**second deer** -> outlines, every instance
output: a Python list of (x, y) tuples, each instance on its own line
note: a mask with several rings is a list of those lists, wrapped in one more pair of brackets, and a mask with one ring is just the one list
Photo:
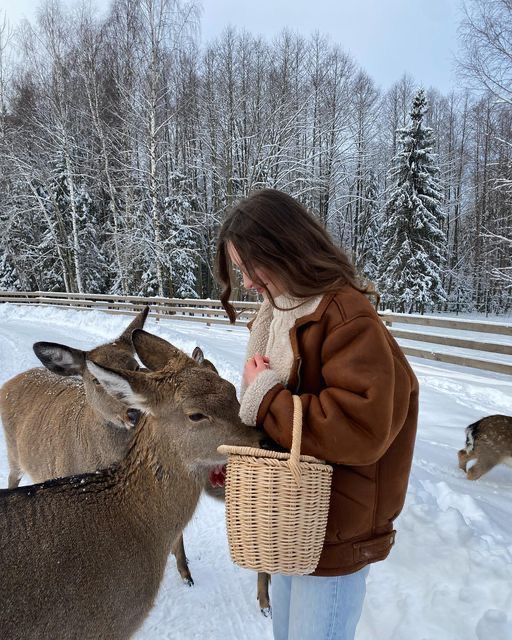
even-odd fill
[[(466, 428), (466, 447), (458, 451), (459, 467), (465, 472), (468, 480), (476, 480), (489, 471), (498, 464), (503, 463), (512, 465), (512, 417), (504, 415), (492, 415), (481, 419)], [(467, 470), (468, 462), (475, 459), (477, 461)]]

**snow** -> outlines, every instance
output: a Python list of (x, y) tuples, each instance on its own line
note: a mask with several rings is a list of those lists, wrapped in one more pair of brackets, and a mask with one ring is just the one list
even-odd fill
[[(457, 450), (465, 444), (464, 427), (483, 416), (495, 413), (512, 414), (512, 377), (420, 360), (410, 359), (421, 384), (420, 423), (409, 490), (405, 508), (397, 520), (397, 542), (388, 559), (371, 567), (367, 596), (356, 640), (510, 640), (512, 636), (512, 468), (501, 464), (476, 482), (469, 482), (457, 465)], [(260, 614), (256, 600), (256, 575), (233, 565), (229, 557), (224, 524), (223, 505), (205, 496), (183, 536), (195, 585), (192, 589), (182, 584), (171, 557), (155, 606), (135, 640), (228, 640), (233, 639), (271, 640), (271, 622)], [(38, 364), (30, 346), (37, 340), (62, 342), (85, 350), (117, 336), (127, 324), (127, 318), (97, 312), (2, 304), (0, 308), (0, 384), (22, 370)], [(199, 323), (148, 319), (146, 328), (190, 353), (197, 344), (216, 365), (222, 375), (238, 386), (247, 338), (245, 327), (205, 326)], [(0, 486), (6, 486), (8, 473), (3, 432), (0, 436)]]

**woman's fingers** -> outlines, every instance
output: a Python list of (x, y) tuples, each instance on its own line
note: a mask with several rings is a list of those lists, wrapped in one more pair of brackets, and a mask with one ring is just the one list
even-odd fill
[(254, 357), (254, 360), (257, 370), (265, 370), (269, 365), (269, 359), (267, 356), (263, 356), (257, 353)]
[(257, 353), (252, 357), (247, 359), (244, 369), (243, 376), (244, 381), (246, 385), (250, 384), (258, 374), (266, 370), (270, 367), (270, 361), (268, 357)]

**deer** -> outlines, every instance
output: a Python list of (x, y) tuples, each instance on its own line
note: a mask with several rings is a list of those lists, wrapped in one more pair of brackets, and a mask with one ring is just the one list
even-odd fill
[(258, 446), (261, 432), (243, 424), (238, 416), (239, 406), (234, 386), (163, 339), (137, 329), (131, 334), (135, 351), (149, 372), (106, 367), (86, 357), (86, 368), (92, 378), (111, 395), (141, 412), (125, 455), (120, 462), (103, 470), (0, 491), (0, 637), (16, 640), (127, 640), (140, 627), (152, 607), (162, 579), (168, 555), (175, 540), (192, 516), (203, 488), (203, 476), (226, 462), (216, 448), (225, 442), (246, 446)]
[(149, 309), (145, 307), (133, 320), (117, 339), (87, 352), (55, 343), (39, 342), (34, 345), (35, 354), (46, 368), (38, 367), (22, 372), (5, 383), (0, 390), (0, 414), (5, 434), (9, 467), (8, 488), (17, 488), (23, 475), (28, 474), (34, 482), (107, 467), (117, 461), (124, 455), (131, 438), (131, 433), (140, 413), (104, 391), (86, 369), (86, 359), (90, 358), (101, 365), (136, 371), (139, 367), (131, 340), (131, 331), (144, 326)]
[[(504, 415), (492, 415), (483, 418), (465, 428), (466, 438), (466, 447), (458, 451), (459, 468), (466, 472), (466, 477), (470, 480), (476, 480), (489, 471), (498, 464), (503, 463), (512, 466), (512, 417)], [(467, 470), (467, 463), (474, 459), (478, 460)]]
[[(34, 344), (34, 352), (46, 369), (34, 368), (15, 376), (0, 389), (0, 415), (4, 427), (10, 471), (8, 482), (8, 488), (17, 487), (24, 473), (37, 483), (54, 478), (95, 471), (120, 461), (127, 449), (140, 413), (113, 396), (90, 375), (85, 365), (87, 357), (103, 365), (121, 369), (141, 370), (135, 357), (131, 337), (132, 331), (144, 326), (150, 307), (145, 307), (116, 340), (88, 351), (84, 351), (58, 343), (40, 342)], [(183, 535), (179, 535), (172, 549), (177, 570), (184, 583), (189, 586), (194, 585), (185, 550)], [(204, 475), (204, 490), (213, 498), (224, 500), (225, 469), (221, 466), (212, 473)], [(257, 597), (262, 612), (267, 616), (270, 611), (267, 574), (258, 574)], [(191, 355), (198, 364), (219, 373), (213, 363), (205, 358), (202, 350), (197, 346)]]
[[(34, 352), (44, 366), (28, 370), (7, 381), (0, 390), (0, 414), (5, 434), (9, 467), (8, 488), (16, 488), (25, 473), (35, 484), (54, 478), (89, 472), (108, 467), (122, 459), (130, 443), (140, 412), (109, 393), (88, 371), (86, 365), (87, 358), (108, 367), (137, 371), (140, 367), (135, 357), (131, 336), (134, 330), (143, 328), (150, 308), (145, 306), (117, 339), (88, 351), (84, 351), (58, 343), (38, 342), (34, 344)], [(173, 548), (177, 569), (184, 582), (189, 585), (193, 584), (187, 561), (182, 536)]]

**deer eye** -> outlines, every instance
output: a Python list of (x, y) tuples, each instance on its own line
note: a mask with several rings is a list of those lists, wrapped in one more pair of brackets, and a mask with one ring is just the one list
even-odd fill
[(140, 417), (141, 413), (139, 410), (133, 408), (129, 408), (126, 413), (128, 419), (132, 425), (132, 427), (136, 425)]
[(95, 378), (93, 378), (92, 381), (94, 385), (99, 387), (100, 385), (101, 387), (101, 383)]
[(197, 422), (208, 419), (207, 418), (207, 416), (201, 413), (193, 413), (188, 415), (189, 420), (191, 420), (193, 422)]

